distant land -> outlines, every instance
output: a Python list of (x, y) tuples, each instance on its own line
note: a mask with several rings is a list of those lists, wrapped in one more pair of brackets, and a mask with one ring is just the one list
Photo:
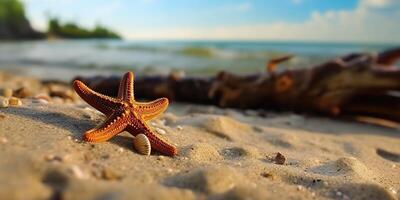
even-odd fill
[(120, 35), (112, 31), (101, 25), (97, 25), (95, 28), (91, 29), (84, 28), (79, 26), (74, 23), (70, 22), (66, 23), (61, 23), (59, 19), (54, 17), (49, 19), (47, 32), (44, 33), (33, 29), (30, 23), (25, 14), (24, 5), (18, 0), (0, 0), (0, 40), (27, 40), (32, 39), (59, 38), (83, 39), (96, 38), (106, 38), (121, 39)]
[(60, 23), (58, 19), (57, 18), (53, 18), (49, 20), (48, 29), (48, 34), (50, 37), (69, 38), (80, 39), (80, 38), (84, 39), (91, 38), (109, 38), (120, 39), (121, 37), (116, 33), (100, 25), (98, 25), (93, 29), (92, 30), (81, 27), (73, 23), (63, 23), (65, 24)]

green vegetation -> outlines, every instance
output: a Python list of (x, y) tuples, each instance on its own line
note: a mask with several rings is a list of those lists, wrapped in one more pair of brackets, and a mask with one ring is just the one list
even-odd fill
[(19, 21), (25, 19), (25, 13), (23, 4), (19, 1), (15, 0), (0, 0), (0, 22), (13, 21)]
[[(46, 37), (44, 34), (36, 31), (32, 28), (27, 18), (26, 19), (25, 11), (23, 3), (19, 0), (0, 0), (0, 39), (37, 39)], [(53, 18), (49, 20), (48, 26), (49, 24), (48, 33), (53, 36), (64, 38), (84, 38), (82, 39), (91, 38), (120, 38), (120, 36), (114, 32), (100, 25), (91, 30), (80, 27), (73, 23), (69, 23), (61, 24), (57, 18)]]
[(24, 7), (20, 1), (16, 0), (0, 0), (0, 39), (20, 39), (18, 38), (27, 39), (32, 39), (43, 38), (44, 35), (32, 29), (29, 22), (26, 17)]
[(57, 37), (68, 38), (117, 38), (121, 38), (118, 34), (114, 32), (109, 30), (101, 25), (97, 25), (94, 29), (90, 30), (80, 27), (77, 25), (73, 23), (69, 23), (61, 24), (57, 18), (51, 18), (48, 23), (48, 32), (49, 34)]

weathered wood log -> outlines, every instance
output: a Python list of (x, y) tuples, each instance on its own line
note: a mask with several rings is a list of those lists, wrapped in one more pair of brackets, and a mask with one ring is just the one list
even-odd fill
[[(400, 56), (400, 47), (376, 54), (356, 53), (339, 57), (324, 63), (304, 69), (288, 70), (279, 73), (275, 72), (276, 65), (291, 58), (291, 56), (285, 56), (271, 61), (267, 66), (268, 73), (243, 76), (223, 71), (212, 77), (204, 78), (195, 77), (159, 76), (148, 76), (135, 78), (135, 95), (140, 98), (150, 98), (167, 97), (173, 101), (178, 101), (205, 104), (211, 104), (223, 107), (266, 109), (271, 110), (290, 110), (298, 112), (315, 112), (327, 115), (364, 115), (393, 120), (400, 122), (400, 94), (400, 74), (400, 70), (392, 66)], [(108, 95), (116, 96), (119, 83), (119, 77), (77, 77), (95, 90)]]

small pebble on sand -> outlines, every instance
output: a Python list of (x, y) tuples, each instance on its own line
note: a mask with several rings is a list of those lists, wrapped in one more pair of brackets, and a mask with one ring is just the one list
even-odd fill
[(179, 125), (175, 128), (178, 128), (176, 129), (180, 131), (183, 130), (183, 127)]
[(297, 185), (297, 190), (300, 191), (304, 190), (304, 187), (301, 185)]
[(274, 162), (277, 164), (282, 165), (284, 165), (286, 160), (285, 156), (279, 152), (275, 155), (277, 156), (274, 158)]

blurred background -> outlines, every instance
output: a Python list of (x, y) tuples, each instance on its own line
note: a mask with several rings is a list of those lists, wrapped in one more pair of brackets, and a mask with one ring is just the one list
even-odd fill
[(0, 0), (0, 70), (30, 75), (45, 79), (54, 79), (69, 80), (76, 75), (112, 74), (130, 70), (143, 74), (165, 74), (173, 70), (184, 70), (187, 74), (200, 76), (213, 74), (222, 69), (243, 74), (264, 71), (267, 59), (292, 53), (296, 57), (283, 65), (282, 69), (308, 67), (333, 57), (353, 52), (374, 52), (400, 45), (400, 0), (337, 0), (333, 1), (319, 0), (222, 0), (216, 1), (194, 0), (51, 0)]

